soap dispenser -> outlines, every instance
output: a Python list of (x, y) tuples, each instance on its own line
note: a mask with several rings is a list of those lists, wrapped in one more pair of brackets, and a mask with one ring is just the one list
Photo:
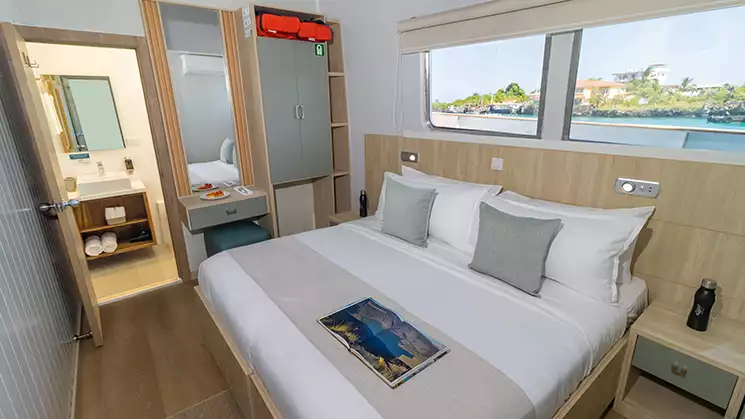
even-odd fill
[(128, 157), (125, 157), (124, 161), (126, 170), (127, 173), (131, 175), (134, 171), (134, 168), (132, 159)]

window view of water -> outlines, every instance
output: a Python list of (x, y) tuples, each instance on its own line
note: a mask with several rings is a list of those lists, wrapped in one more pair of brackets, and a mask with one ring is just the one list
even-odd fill
[[(583, 30), (577, 81), (574, 86), (570, 136), (571, 140), (683, 148), (696, 148), (745, 151), (745, 59), (738, 39), (745, 39), (745, 6), (587, 29)], [(538, 36), (431, 51), (431, 124), (437, 126), (535, 136), (542, 97), (541, 86), (543, 71), (543, 36)], [(705, 28), (713, 33), (702, 38), (693, 28)]]

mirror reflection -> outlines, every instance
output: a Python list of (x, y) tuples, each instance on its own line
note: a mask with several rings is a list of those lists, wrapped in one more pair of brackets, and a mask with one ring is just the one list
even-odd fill
[(47, 103), (48, 110), (54, 109), (55, 118), (51, 118), (62, 142), (62, 148), (68, 153), (91, 151), (123, 149), (125, 145), (109, 77), (42, 75), (41, 79), (47, 102), (52, 102), (51, 106)]
[(190, 183), (193, 188), (208, 183), (216, 186), (240, 184), (239, 163), (235, 145), (234, 124), (224, 53), (224, 47), (218, 11), (187, 6), (160, 3), (160, 8), (169, 66), (183, 144), (187, 160)]

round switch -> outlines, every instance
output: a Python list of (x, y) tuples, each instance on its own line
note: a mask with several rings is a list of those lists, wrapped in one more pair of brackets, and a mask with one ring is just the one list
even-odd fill
[(626, 182), (621, 185), (622, 189), (625, 193), (632, 193), (636, 188), (636, 186), (631, 182)]

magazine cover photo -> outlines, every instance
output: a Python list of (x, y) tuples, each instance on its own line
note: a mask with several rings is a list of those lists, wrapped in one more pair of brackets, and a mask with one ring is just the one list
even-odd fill
[(407, 322), (402, 320), (397, 314), (371, 298), (366, 298), (319, 319), (320, 323), (392, 387), (396, 387), (448, 351), (445, 346), (424, 334)]

